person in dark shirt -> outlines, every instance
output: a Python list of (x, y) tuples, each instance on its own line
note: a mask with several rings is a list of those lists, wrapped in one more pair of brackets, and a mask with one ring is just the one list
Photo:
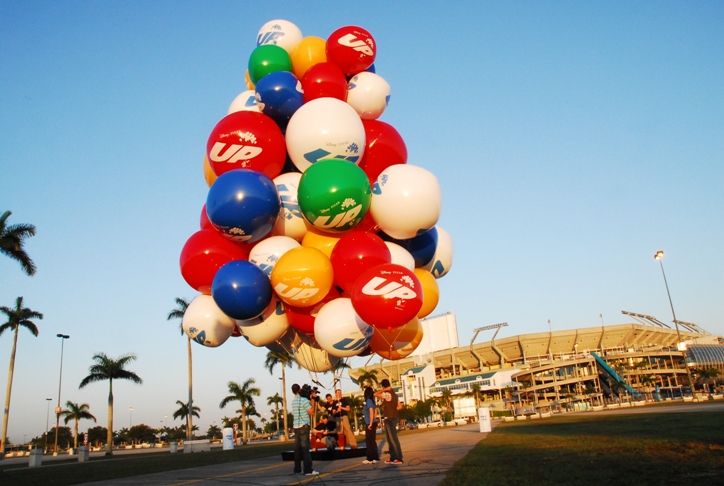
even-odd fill
[(320, 422), (315, 427), (315, 434), (319, 437), (323, 437), (328, 451), (333, 451), (337, 445), (338, 437), (336, 430), (336, 423), (328, 419), (330, 418), (326, 414), (321, 417)]

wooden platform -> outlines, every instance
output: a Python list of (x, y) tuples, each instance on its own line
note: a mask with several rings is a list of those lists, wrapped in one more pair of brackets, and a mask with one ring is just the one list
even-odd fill
[[(326, 449), (319, 449), (315, 451), (311, 451), (311, 457), (313, 461), (327, 461), (339, 459), (345, 459), (359, 457), (366, 457), (366, 447), (360, 447), (356, 449), (333, 450), (329, 451)], [(294, 450), (282, 452), (282, 459), (285, 461), (294, 461)]]

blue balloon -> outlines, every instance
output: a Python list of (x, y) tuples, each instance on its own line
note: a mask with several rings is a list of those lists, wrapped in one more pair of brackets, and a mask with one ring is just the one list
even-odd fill
[(303, 94), (300, 81), (291, 72), (285, 71), (278, 71), (269, 74), (260, 79), (255, 86), (257, 103), (264, 114), (275, 120), (278, 124), (285, 125), (296, 111), (301, 107), (304, 102)]
[(271, 301), (273, 292), (270, 280), (259, 267), (245, 260), (235, 260), (225, 264), (219, 269), (214, 277), (211, 290), (212, 296), (217, 305), (225, 314), (234, 319), (245, 320), (257, 317), (267, 308)]
[(254, 243), (267, 236), (274, 226), (280, 210), (280, 203), (275, 184), (269, 177), (257, 171), (246, 169), (236, 169), (224, 173), (216, 179), (209, 190), (206, 203), (207, 215), (212, 225), (225, 236), (233, 241), (245, 243)]
[(417, 268), (425, 267), (434, 257), (438, 241), (438, 233), (436, 227), (434, 227), (424, 233), (410, 239), (402, 240), (395, 239), (381, 231), (379, 235), (383, 240), (400, 245), (408, 251), (413, 257)]

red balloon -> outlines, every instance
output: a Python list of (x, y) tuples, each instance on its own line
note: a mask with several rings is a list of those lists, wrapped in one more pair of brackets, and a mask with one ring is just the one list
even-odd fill
[(339, 240), (332, 251), (330, 259), (333, 267), (335, 284), (342, 288), (345, 292), (352, 293), (357, 278), (365, 271), (373, 267), (386, 263), (391, 263), (391, 254), (385, 242), (377, 234), (355, 231), (344, 236)]
[(326, 47), (326, 53), (327, 61), (337, 65), (347, 75), (356, 74), (365, 70), (374, 63), (376, 55), (376, 44), (371, 34), (366, 30), (360, 27), (354, 26), (346, 26), (338, 29), (331, 34), (327, 40)]
[(404, 325), (416, 317), (423, 304), (423, 293), (420, 282), (413, 272), (400, 265), (387, 263), (366, 270), (357, 280), (353, 288), (352, 303), (355, 311), (362, 320), (369, 324), (381, 329), (389, 329), (399, 327)]
[(318, 98), (329, 97), (338, 99), (346, 102), (347, 96), (347, 82), (344, 73), (335, 65), (329, 62), (321, 62), (309, 68), (302, 78), (301, 82), (304, 93), (304, 101), (305, 103)]
[(218, 122), (212, 131), (207, 142), (206, 154), (213, 172), (218, 176), (233, 169), (245, 168), (263, 173), (272, 179), (280, 174), (286, 160), (286, 146), (284, 137), (278, 125), (269, 117), (259, 112), (247, 111), (239, 111), (228, 115)]
[(206, 204), (204, 204), (204, 205), (201, 212), (200, 219), (200, 229), (210, 229), (215, 230), (208, 217), (206, 210)]
[(218, 269), (225, 264), (233, 260), (247, 260), (249, 255), (249, 249), (230, 241), (214, 230), (202, 229), (191, 236), (184, 245), (180, 257), (181, 274), (185, 280), (191, 287), (204, 294), (210, 295), (213, 279)]
[(374, 119), (376, 120), (362, 120), (365, 129), (366, 139), (366, 144), (365, 151), (359, 165), (367, 175), (373, 185), (380, 173), (388, 167), (397, 164), (406, 164), (408, 155), (407, 149), (404, 141), (396, 129), (387, 123)]
[(357, 226), (354, 227), (355, 231), (361, 231), (366, 232), (375, 233), (379, 232), (380, 228), (374, 220), (370, 212), (368, 211), (360, 222)]
[(314, 331), (314, 324), (316, 316), (323, 305), (330, 301), (340, 297), (339, 291), (332, 287), (326, 296), (318, 303), (309, 307), (297, 307), (286, 305), (286, 313), (289, 324), (298, 331), (313, 335)]

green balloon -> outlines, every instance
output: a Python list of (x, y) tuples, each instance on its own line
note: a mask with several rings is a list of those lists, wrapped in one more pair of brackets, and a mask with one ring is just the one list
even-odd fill
[(290, 56), (284, 48), (271, 44), (266, 44), (255, 48), (249, 59), (248, 70), (251, 81), (255, 84), (262, 78), (271, 73), (279, 71), (292, 71), (292, 64)]
[(326, 159), (315, 163), (306, 169), (300, 180), (298, 191), (298, 201), (302, 214), (307, 221), (316, 228), (322, 231), (334, 233), (343, 232), (355, 227), (363, 219), (369, 208), (371, 200), (371, 189), (369, 180), (364, 171), (352, 162), (339, 159)]

